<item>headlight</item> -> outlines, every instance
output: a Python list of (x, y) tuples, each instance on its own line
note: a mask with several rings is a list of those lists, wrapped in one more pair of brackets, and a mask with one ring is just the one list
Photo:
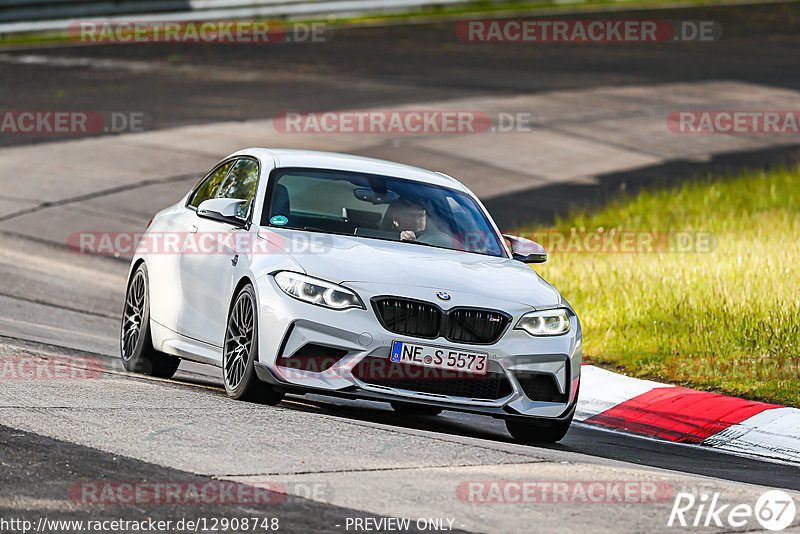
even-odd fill
[(360, 308), (365, 309), (360, 299), (354, 292), (341, 286), (294, 272), (283, 271), (275, 274), (274, 278), (278, 286), (288, 295), (305, 302), (339, 310), (343, 310), (351, 308)]
[(515, 327), (515, 329), (521, 329), (534, 336), (552, 336), (561, 335), (569, 332), (570, 328), (569, 314), (567, 310), (562, 308), (554, 309), (529, 312), (522, 316)]

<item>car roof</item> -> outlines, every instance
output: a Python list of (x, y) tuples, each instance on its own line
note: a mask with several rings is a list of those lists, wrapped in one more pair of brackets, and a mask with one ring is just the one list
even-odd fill
[(375, 174), (406, 179), (450, 188), (472, 194), (461, 182), (447, 175), (408, 165), (378, 159), (339, 153), (304, 150), (286, 149), (248, 148), (235, 153), (230, 156), (251, 155), (263, 161), (273, 160), (276, 168), (299, 167), (349, 171)]

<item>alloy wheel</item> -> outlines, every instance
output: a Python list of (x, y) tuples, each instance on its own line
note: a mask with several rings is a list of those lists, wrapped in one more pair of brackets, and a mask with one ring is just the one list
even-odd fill
[(135, 350), (141, 334), (145, 301), (145, 280), (143, 271), (138, 271), (135, 275), (129, 286), (124, 310), (122, 332), (122, 358), (129, 361)]
[(254, 308), (252, 299), (249, 293), (243, 292), (237, 300), (231, 312), (227, 327), (224, 348), (224, 375), (226, 384), (230, 390), (236, 390), (240, 385), (244, 377), (253, 347), (254, 332), (253, 319)]

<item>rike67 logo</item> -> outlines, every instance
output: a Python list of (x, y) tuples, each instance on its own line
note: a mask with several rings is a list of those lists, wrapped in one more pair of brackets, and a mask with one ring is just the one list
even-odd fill
[(754, 529), (753, 518), (762, 528), (772, 531), (784, 530), (794, 522), (796, 514), (796, 507), (791, 495), (781, 490), (769, 490), (759, 497), (754, 506), (745, 503), (733, 504), (721, 504), (720, 493), (716, 492), (711, 495), (702, 493), (698, 496), (688, 493), (679, 492), (676, 496), (667, 526), (684, 527), (707, 527), (711, 526), (740, 528), (746, 526)]

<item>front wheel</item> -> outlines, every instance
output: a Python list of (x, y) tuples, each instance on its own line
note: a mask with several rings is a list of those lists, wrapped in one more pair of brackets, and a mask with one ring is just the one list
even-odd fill
[(223, 378), (226, 392), (231, 398), (272, 405), (278, 404), (282, 400), (284, 393), (276, 391), (258, 379), (254, 367), (258, 354), (258, 327), (255, 291), (251, 284), (247, 284), (237, 295), (229, 313), (223, 347)]
[(536, 421), (536, 422), (514, 419), (509, 419), (505, 421), (507, 429), (516, 440), (527, 443), (554, 443), (559, 441), (564, 438), (573, 420), (573, 415), (570, 415), (567, 419), (562, 421), (542, 422)]
[(179, 358), (155, 350), (152, 344), (152, 337), (150, 327), (149, 291), (147, 269), (143, 262), (133, 274), (127, 288), (122, 320), (120, 338), (121, 357), (126, 370), (133, 372), (166, 379), (172, 378), (180, 363)]

